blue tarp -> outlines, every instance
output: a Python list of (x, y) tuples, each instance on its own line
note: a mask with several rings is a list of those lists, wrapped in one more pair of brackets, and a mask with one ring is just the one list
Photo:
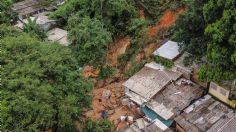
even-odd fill
[(142, 107), (141, 108), (142, 112), (149, 118), (153, 120), (158, 119), (159, 120), (164, 124), (169, 127), (169, 125), (170, 127), (173, 122), (173, 120), (166, 120), (164, 119), (159, 115), (152, 110), (146, 106)]

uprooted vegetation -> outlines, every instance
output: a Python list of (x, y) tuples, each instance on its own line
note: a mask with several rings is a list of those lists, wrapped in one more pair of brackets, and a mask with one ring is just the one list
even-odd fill
[[(108, 119), (114, 122), (116, 127), (120, 127), (118, 120), (123, 115), (138, 116), (127, 108), (123, 106), (120, 102), (121, 97), (124, 95), (124, 92), (122, 84), (124, 80), (133, 75), (143, 67), (145, 63), (152, 60), (152, 54), (154, 50), (158, 47), (163, 37), (158, 37), (158, 36), (163, 36), (163, 32), (160, 32), (163, 27), (167, 29), (173, 25), (178, 15), (184, 11), (183, 9), (178, 9), (182, 11), (175, 12), (170, 10), (165, 12), (163, 16), (154, 26), (150, 26), (150, 21), (145, 19), (144, 20), (144, 16), (133, 21), (132, 25), (130, 28), (130, 34), (128, 37), (124, 37), (113, 43), (109, 45), (109, 49), (107, 58), (108, 60), (107, 62), (113, 64), (111, 65), (117, 69), (117, 74), (112, 77), (108, 78), (104, 80), (99, 80), (93, 91), (93, 96), (94, 96), (92, 105), (92, 109), (86, 113), (86, 117), (89, 118), (96, 119), (96, 120), (101, 118), (101, 112), (107, 109), (108, 113)], [(111, 95), (111, 99), (104, 99), (103, 94), (107, 92), (109, 91)], [(150, 35), (150, 32), (155, 32), (155, 34)]]

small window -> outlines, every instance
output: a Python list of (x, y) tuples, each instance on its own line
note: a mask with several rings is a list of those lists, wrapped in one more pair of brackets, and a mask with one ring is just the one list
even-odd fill
[(215, 90), (217, 90), (217, 85), (213, 83), (211, 83), (211, 88)]
[(226, 96), (226, 91), (224, 89), (220, 89), (220, 93), (225, 96)]

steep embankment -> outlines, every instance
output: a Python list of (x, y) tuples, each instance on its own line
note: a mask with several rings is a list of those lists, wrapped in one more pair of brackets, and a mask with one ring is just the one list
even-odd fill
[[(87, 118), (91, 118), (97, 120), (97, 119), (101, 119), (101, 112), (105, 110), (108, 112), (108, 119), (114, 122), (117, 127), (119, 120), (120, 116), (125, 115), (132, 115), (136, 114), (134, 113), (126, 107), (122, 106), (120, 99), (124, 94), (124, 90), (122, 84), (124, 82), (122, 70), (121, 72), (118, 68), (118, 73), (115, 77), (104, 80), (102, 80), (98, 81), (92, 92), (93, 99), (92, 104), (92, 108), (84, 114)], [(176, 11), (166, 10), (163, 15), (160, 19), (155, 26), (150, 27), (149, 31), (148, 33), (150, 38), (155, 38), (156, 35), (159, 35), (158, 32), (161, 28), (167, 28), (173, 25), (177, 19), (178, 15), (184, 11), (184, 9), (180, 9)], [(126, 53), (126, 52), (129, 47), (131, 39), (130, 37), (125, 37), (116, 41), (112, 44), (110, 45), (107, 57), (108, 62), (113, 66), (116, 67), (118, 63), (117, 58), (122, 54)], [(142, 56), (150, 56), (154, 50), (158, 47), (159, 43), (151, 43), (146, 45), (144, 49), (144, 53), (140, 53), (136, 55), (136, 61), (140, 61), (145, 58)], [(85, 72), (91, 74), (92, 77), (96, 77), (96, 75), (94, 71), (90, 68), (91, 69)], [(140, 10), (139, 15), (140, 13), (140, 18), (145, 18), (144, 10)], [(105, 95), (109, 95), (108, 99)]]

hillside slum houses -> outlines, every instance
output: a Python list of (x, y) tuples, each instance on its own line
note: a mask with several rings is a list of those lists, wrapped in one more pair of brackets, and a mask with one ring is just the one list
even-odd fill
[[(224, 91), (225, 98), (218, 95), (217, 91), (222, 94), (223, 87), (211, 82), (209, 86), (209, 94), (206, 94), (207, 89), (199, 85), (191, 80), (192, 73), (194, 66), (186, 67), (183, 63), (183, 58), (189, 53), (183, 53), (179, 52), (179, 47), (177, 43), (172, 41), (165, 41), (161, 47), (154, 51), (154, 55), (174, 62), (172, 68), (167, 69), (162, 65), (155, 62), (148, 63), (139, 71), (131, 77), (123, 84), (125, 90), (126, 103), (131, 109), (135, 108), (143, 116), (140, 118), (134, 119), (134, 123), (125, 127), (122, 131), (129, 132), (163, 132), (161, 131), (169, 132), (173, 131), (188, 132), (203, 132), (207, 131), (211, 132), (231, 130), (236, 130), (236, 125), (232, 125), (235, 121), (235, 108), (232, 104), (232, 98), (230, 104), (228, 100), (223, 99), (235, 96), (230, 92)], [(212, 93), (212, 86), (214, 91)]]
[[(233, 110), (228, 107), (222, 103), (213, 98), (211, 95), (205, 95), (204, 97), (198, 100), (184, 110), (184, 112), (177, 117), (175, 118), (177, 130), (181, 132), (206, 132), (204, 131), (211, 132), (217, 132), (221, 131), (224, 127), (228, 125), (232, 127), (227, 128), (229, 129), (236, 131), (236, 124), (230, 124), (236, 121), (235, 116), (236, 118), (236, 116)], [(234, 132), (232, 131), (223, 131), (226, 132)]]
[(64, 2), (64, 0), (58, 0), (54, 3), (47, 6), (46, 6), (41, 2), (38, 0), (26, 0), (18, 2), (14, 4), (13, 5), (13, 10), (18, 13), (19, 19), (24, 19), (33, 15), (36, 14), (46, 11), (51, 11), (56, 9), (57, 7), (58, 6), (63, 4)]
[(13, 5), (13, 10), (14, 10), (18, 13), (19, 19), (16, 25), (14, 26), (16, 27), (22, 30), (23, 30), (25, 24), (28, 24), (29, 18), (31, 21), (35, 21), (37, 25), (39, 25), (40, 28), (46, 32), (47, 32), (48, 40), (54, 42), (56, 42), (62, 45), (67, 46), (70, 44), (67, 38), (67, 31), (62, 29), (58, 27), (58, 21), (50, 19), (49, 18), (47, 15), (51, 12), (49, 11), (55, 10), (57, 7), (58, 6), (64, 3), (64, 0), (58, 0), (54, 5), (52, 4), (48, 6), (46, 6), (41, 3), (37, 0), (27, 0), (19, 2), (18, 2)]

